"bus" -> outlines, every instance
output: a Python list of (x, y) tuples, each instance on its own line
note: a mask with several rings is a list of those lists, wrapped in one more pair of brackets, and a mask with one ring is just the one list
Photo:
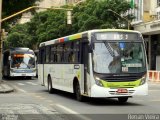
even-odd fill
[(38, 79), (38, 54), (39, 50), (34, 50), (34, 51), (36, 58), (36, 76)]
[(29, 49), (30, 48), (17, 47), (16, 48), (12, 48), (8, 49), (3, 52), (3, 72), (2, 70), (3, 77), (22, 77), (20, 76), (30, 78), (36, 76), (36, 58), (33, 50)]
[(55, 88), (56, 89), (68, 92), (73, 93), (78, 101), (83, 101), (83, 97), (100, 98), (118, 98), (118, 101), (122, 103), (127, 102), (128, 98), (139, 95), (148, 95), (148, 86), (147, 79), (148, 81), (147, 68), (147, 60), (144, 41), (141, 33), (137, 31), (128, 30), (120, 29), (95, 29), (59, 38), (40, 43), (39, 50), (38, 73), (38, 78), (43, 86), (47, 86), (50, 93), (55, 92)]

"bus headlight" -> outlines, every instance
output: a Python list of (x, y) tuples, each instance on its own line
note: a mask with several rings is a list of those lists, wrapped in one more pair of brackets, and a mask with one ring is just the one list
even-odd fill
[(101, 81), (99, 77), (95, 77), (95, 81), (97, 85), (103, 87), (103, 83), (102, 85)]
[(36, 69), (33, 69), (33, 72), (36, 72)]
[(141, 78), (140, 85), (143, 85), (146, 81), (146, 77), (148, 76), (145, 75)]

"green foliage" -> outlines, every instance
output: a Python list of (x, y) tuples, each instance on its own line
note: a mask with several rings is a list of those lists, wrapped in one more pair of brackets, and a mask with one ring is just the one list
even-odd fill
[[(123, 14), (126, 19), (131, 20), (135, 17), (132, 14), (126, 15), (125, 14), (130, 7), (130, 3), (129, 3), (125, 0), (85, 0), (87, 1), (82, 3), (75, 6), (73, 6), (72, 17), (72, 25), (67, 25), (66, 22), (67, 18), (66, 13), (66, 11), (60, 10), (49, 10), (42, 12), (36, 13), (29, 23), (27, 23), (22, 25), (18, 25), (13, 28), (10, 33), (6, 42), (6, 45), (12, 44), (19, 46), (24, 46), (29, 47), (33, 49), (36, 49), (37, 45), (41, 42), (54, 39), (57, 38), (83, 31), (95, 29), (120, 28), (127, 28), (127, 21), (123, 18), (110, 11), (107, 10), (110, 9), (114, 11), (120, 15)], [(69, 6), (65, 6), (66, 8)]]
[[(85, 0), (87, 1), (75, 7), (73, 12), (74, 16), (74, 17), (73, 21), (75, 25), (76, 24), (78, 30), (74, 30), (76, 31), (80, 31), (93, 29), (97, 28), (127, 28), (127, 22), (124, 18), (126, 18), (130, 20), (133, 19), (132, 15), (124, 15), (123, 18), (119, 16), (110, 11), (107, 10), (110, 9), (114, 11), (120, 15), (126, 12), (130, 7), (129, 3), (125, 0), (104, 0), (100, 1), (94, 0)], [(125, 23), (126, 24), (122, 27), (121, 24), (121, 23)], [(92, 22), (92, 25), (88, 25), (91, 24)]]
[(27, 33), (27, 25), (25, 24), (21, 25), (17, 25), (16, 27), (12, 28), (11, 33), (12, 34), (9, 34), (6, 41), (5, 42), (5, 48), (12, 47), (25, 47), (28, 43), (26, 42), (28, 42), (30, 37)]

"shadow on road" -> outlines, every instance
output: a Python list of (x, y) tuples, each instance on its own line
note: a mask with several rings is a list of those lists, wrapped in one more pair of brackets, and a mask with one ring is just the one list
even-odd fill
[[(97, 106), (145, 106), (142, 104), (135, 103), (129, 102), (129, 100), (132, 99), (134, 98), (130, 98), (128, 100), (128, 102), (124, 103), (119, 103), (118, 99), (116, 98), (90, 98), (86, 97), (85, 96), (84, 101), (83, 103), (92, 105)], [(76, 100), (74, 94), (62, 91), (55, 89), (54, 88), (54, 93), (51, 93), (58, 96), (63, 97), (77, 101)], [(48, 92), (47, 90), (43, 90), (43, 92), (49, 93)]]
[(4, 78), (3, 79), (3, 80), (8, 81), (12, 81), (25, 80), (37, 80), (37, 78), (33, 77), (6, 77)]

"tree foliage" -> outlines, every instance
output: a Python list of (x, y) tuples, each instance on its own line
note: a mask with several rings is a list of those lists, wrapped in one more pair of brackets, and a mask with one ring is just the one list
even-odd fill
[[(67, 17), (66, 15), (66, 11), (54, 10), (49, 10), (42, 12), (36, 13), (29, 23), (28, 21), (28, 23), (21, 25), (16, 25), (11, 31), (6, 42), (6, 45), (13, 44), (16, 46), (24, 46), (29, 47), (33, 49), (36, 49), (35, 45), (36, 46), (41, 42), (54, 39), (57, 38), (83, 31), (95, 29), (117, 28), (127, 28), (128, 23), (124, 18), (131, 20), (135, 17), (134, 16), (130, 14), (125, 14), (130, 8), (130, 7), (129, 3), (125, 0), (103, 0), (99, 1), (95, 0), (86, 0), (86, 2), (84, 2), (75, 6), (73, 6), (72, 17), (72, 25), (67, 25), (66, 22)], [(107, 9), (110, 9), (121, 15), (123, 14), (123, 18), (110, 11)]]

